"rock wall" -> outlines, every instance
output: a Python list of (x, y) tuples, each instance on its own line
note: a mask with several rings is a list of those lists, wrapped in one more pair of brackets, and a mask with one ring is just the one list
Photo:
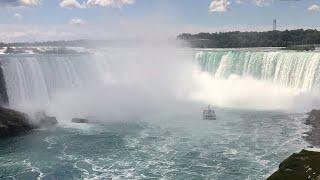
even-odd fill
[(0, 104), (1, 106), (5, 106), (9, 105), (9, 103), (7, 91), (6, 84), (2, 67), (1, 62), (0, 64)]
[(292, 155), (281, 163), (279, 167), (279, 170), (269, 177), (267, 180), (308, 180), (306, 179), (315, 180), (320, 180), (320, 152), (316, 152), (304, 150), (303, 149), (300, 153), (296, 153)]
[(27, 117), (28, 116), (24, 114), (13, 110), (1, 107), (0, 108), (0, 138), (6, 137), (10, 137), (20, 135), (25, 134), (35, 128), (29, 121)]
[(306, 120), (306, 124), (311, 126), (312, 128), (310, 132), (308, 132), (306, 137), (305, 137), (308, 142), (314, 146), (320, 146), (320, 110), (313, 110), (309, 113), (309, 117)]

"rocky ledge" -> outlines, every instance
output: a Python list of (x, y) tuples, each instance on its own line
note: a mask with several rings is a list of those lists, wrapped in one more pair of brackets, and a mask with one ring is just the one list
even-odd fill
[(11, 137), (25, 134), (34, 129), (38, 128), (47, 127), (45, 128), (50, 127), (56, 125), (58, 122), (55, 117), (52, 117), (48, 116), (43, 112), (37, 113), (35, 117), (34, 117), (32, 121), (30, 121), (30, 119), (26, 114), (13, 110), (2, 107), (0, 107), (0, 138)]
[[(309, 179), (312, 180), (320, 180), (320, 152), (310, 151), (306, 150), (302, 150), (300, 153), (296, 153), (292, 155), (287, 159), (280, 164), (278, 171), (268, 178), (268, 180), (305, 180)], [(320, 110), (313, 110), (307, 114), (309, 115), (306, 120), (306, 124), (311, 126), (313, 128), (308, 132), (306, 134), (305, 139), (313, 146), (320, 147)]]
[(34, 123), (36, 127), (40, 128), (44, 127), (46, 128), (51, 127), (57, 124), (58, 124), (58, 122), (56, 118), (57, 117), (49, 116), (43, 111), (39, 111), (41, 112), (37, 112), (35, 115), (33, 122)]
[(25, 134), (35, 128), (35, 126), (30, 122), (25, 114), (9, 109), (1, 107), (0, 108), (0, 137), (8, 137), (15, 136), (23, 134)]
[(269, 177), (267, 180), (316, 180), (320, 180), (320, 152), (316, 152), (312, 151), (303, 150), (299, 153), (296, 153), (292, 155), (281, 163), (279, 167), (279, 170)]
[(320, 110), (313, 110), (307, 114), (309, 115), (308, 118), (306, 120), (306, 124), (311, 126), (312, 128), (310, 132), (306, 133), (308, 135), (305, 137), (308, 142), (314, 146), (320, 146)]
[(74, 123), (89, 123), (89, 120), (81, 118), (73, 118), (72, 121)]

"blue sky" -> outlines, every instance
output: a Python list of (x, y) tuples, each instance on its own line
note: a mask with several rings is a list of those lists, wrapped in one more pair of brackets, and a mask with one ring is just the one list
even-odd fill
[(193, 32), (205, 31), (210, 32), (240, 30), (241, 31), (259, 31), (270, 30), (272, 27), (272, 19), (277, 17), (279, 29), (312, 28), (320, 28), (320, 0), (0, 0), (0, 41), (28, 41), (41, 40), (64, 39), (91, 38), (95, 39), (106, 38), (150, 36), (174, 36), (181, 32)]

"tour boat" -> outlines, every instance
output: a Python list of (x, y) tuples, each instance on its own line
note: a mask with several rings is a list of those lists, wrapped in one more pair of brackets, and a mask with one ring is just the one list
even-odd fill
[(203, 111), (203, 120), (216, 120), (216, 115), (214, 110), (212, 109), (211, 109), (210, 105), (204, 110)]

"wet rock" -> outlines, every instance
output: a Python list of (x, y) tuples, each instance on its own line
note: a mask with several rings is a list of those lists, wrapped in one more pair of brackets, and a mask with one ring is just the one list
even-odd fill
[(6, 137), (10, 137), (20, 135), (25, 134), (35, 128), (35, 126), (28, 120), (27, 115), (24, 114), (20, 112), (2, 107), (0, 107), (0, 138)]
[(49, 127), (54, 126), (58, 124), (58, 122), (56, 118), (57, 117), (49, 116), (44, 112), (42, 111), (37, 113), (36, 112), (35, 119), (36, 119), (35, 124), (38, 127)]
[(6, 84), (3, 72), (3, 68), (1, 62), (0, 63), (0, 104), (1, 106), (5, 106), (9, 105), (8, 95), (7, 92)]
[(41, 127), (46, 127), (53, 126), (58, 124), (58, 122), (56, 118), (57, 117), (52, 117), (48, 116), (46, 117), (41, 119), (39, 125)]
[(303, 150), (299, 153), (296, 153), (292, 155), (281, 163), (279, 167), (279, 170), (269, 177), (267, 180), (294, 180), (311, 179), (318, 180), (320, 176), (320, 152), (316, 152), (312, 151)]
[(313, 110), (307, 114), (309, 115), (308, 118), (306, 120), (306, 124), (312, 127), (311, 131), (306, 133), (305, 139), (314, 146), (320, 146), (320, 110)]
[(74, 123), (89, 123), (89, 120), (81, 118), (73, 118), (72, 121)]

